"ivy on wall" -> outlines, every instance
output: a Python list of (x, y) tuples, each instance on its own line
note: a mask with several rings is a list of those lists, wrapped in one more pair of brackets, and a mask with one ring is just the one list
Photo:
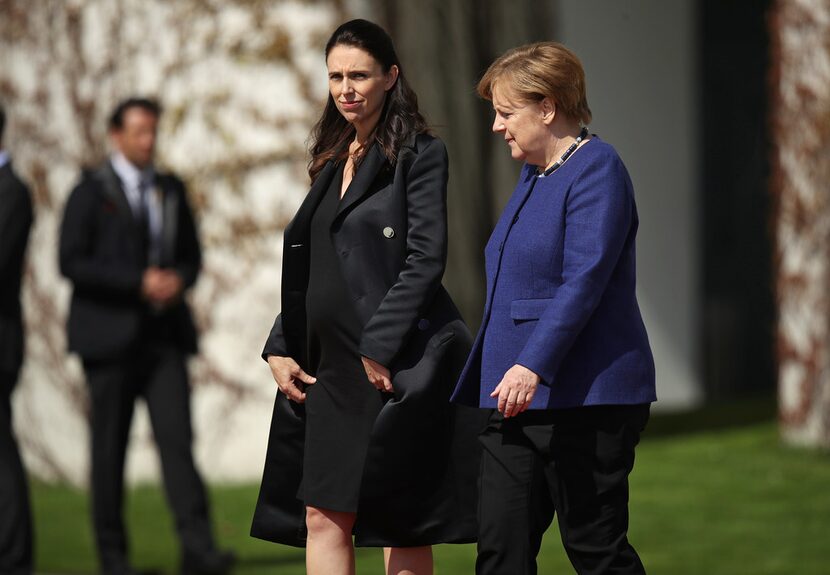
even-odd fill
[[(5, 140), (18, 172), (32, 185), (37, 219), (30, 242), (23, 298), (27, 335), (27, 358), (15, 398), (16, 427), (30, 472), (45, 479), (85, 483), (87, 459), (87, 397), (79, 362), (66, 354), (64, 326), (70, 292), (57, 267), (57, 236), (64, 203), (82, 168), (100, 163), (107, 154), (106, 119), (117, 101), (133, 94), (158, 97), (166, 109), (160, 126), (158, 162), (184, 179), (197, 217), (204, 251), (204, 269), (191, 298), (202, 337), (200, 354), (191, 364), (197, 457), (210, 479), (252, 479), (260, 474), (274, 390), (267, 367), (258, 356), (279, 305), (281, 232), (307, 190), (306, 138), (327, 93), (322, 46), (335, 25), (348, 17), (348, 6), (336, 0), (274, 2), (262, 0), (83, 0), (57, 1), (0, 0), (0, 94), (10, 119)], [(157, 477), (157, 462), (146, 417), (141, 413), (134, 425), (127, 474), (133, 480)]]

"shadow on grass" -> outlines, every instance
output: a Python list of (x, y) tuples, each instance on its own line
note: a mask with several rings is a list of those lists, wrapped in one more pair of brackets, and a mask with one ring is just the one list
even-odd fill
[[(40, 570), (35, 570), (35, 575), (94, 575), (98, 571), (78, 571), (74, 570), (62, 571), (46, 570), (48, 571)], [(138, 569), (134, 571), (137, 575), (165, 575), (167, 571), (161, 568), (145, 568), (143, 569)]]
[(777, 404), (775, 395), (765, 395), (724, 402), (706, 405), (692, 410), (679, 412), (663, 413), (653, 411), (647, 428), (644, 434), (644, 439), (655, 438), (707, 431), (715, 431), (742, 427), (775, 420), (777, 413)]
[(266, 567), (304, 564), (305, 560), (305, 554), (298, 554), (296, 555), (286, 556), (268, 555), (250, 556), (239, 558), (236, 563), (236, 568), (255, 567)]
[[(262, 555), (241, 557), (237, 559), (233, 572), (239, 572), (243, 573), (250, 569), (256, 569), (258, 573), (260, 568), (301, 565), (305, 562), (305, 558), (304, 554), (292, 555), (294, 556)], [(166, 575), (170, 573), (170, 569), (161, 568), (145, 568), (136, 570), (137, 575)], [(38, 570), (36, 575), (68, 575), (69, 571), (44, 571)], [(75, 575), (83, 575), (87, 573), (86, 571), (71, 571)]]

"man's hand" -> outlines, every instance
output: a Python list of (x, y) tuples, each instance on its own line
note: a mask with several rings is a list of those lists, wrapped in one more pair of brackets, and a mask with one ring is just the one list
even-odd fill
[(180, 275), (174, 270), (155, 267), (151, 267), (144, 271), (142, 282), (142, 296), (155, 307), (163, 309), (169, 307), (181, 297), (184, 287), (183, 281)]

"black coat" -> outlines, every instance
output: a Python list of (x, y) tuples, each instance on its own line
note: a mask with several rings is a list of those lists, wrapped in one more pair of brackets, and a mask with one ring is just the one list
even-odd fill
[[(447, 401), (471, 346), (471, 336), (441, 281), (445, 267), (447, 242), (446, 209), (447, 156), (442, 141), (421, 134), (402, 147), (394, 167), (376, 145), (369, 150), (341, 204), (331, 230), (335, 251), (340, 255), (343, 275), (363, 327), (359, 352), (391, 369), (395, 397), (384, 405), (375, 422), (365, 467), (355, 529), (355, 543), (360, 546), (417, 546), (445, 542), (470, 542), (476, 540), (476, 484), (479, 448), (475, 437), (482, 421), (478, 411), (452, 405)], [(251, 535), (285, 544), (299, 546), (305, 545), (304, 504), (295, 497), (301, 479), (304, 429), (304, 408), (277, 393), (262, 484)], [(320, 173), (296, 215), (284, 232), (282, 305), (262, 354), (292, 357), (308, 372), (305, 301), (309, 275), (310, 221), (335, 172), (336, 166), (330, 162)]]
[[(61, 229), (59, 255), (61, 272), (74, 284), (68, 323), (68, 348), (87, 360), (117, 359), (140, 342), (142, 322), (147, 316), (147, 307), (141, 296), (142, 276), (147, 266), (142, 248), (141, 231), (116, 173), (110, 163), (106, 163), (95, 171), (85, 172), (67, 201)], [(198, 275), (201, 263), (201, 253), (193, 218), (182, 182), (172, 175), (156, 174), (156, 184), (162, 194), (162, 230), (161, 267), (174, 269), (181, 275), (186, 289), (193, 285)], [(196, 352), (196, 332), (187, 304), (182, 300), (165, 312), (173, 327), (175, 344), (185, 353)]]
[(24, 340), (20, 294), (24, 263), (24, 255), (33, 219), (32, 204), (28, 188), (15, 174), (10, 163), (6, 163), (0, 170), (0, 371), (8, 373), (17, 373), (23, 361)]

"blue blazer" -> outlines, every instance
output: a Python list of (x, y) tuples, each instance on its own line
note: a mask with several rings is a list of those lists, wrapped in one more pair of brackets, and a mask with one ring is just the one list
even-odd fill
[(649, 403), (656, 400), (654, 362), (635, 294), (635, 239), (638, 221), (632, 186), (627, 170), (613, 147), (594, 136), (548, 177), (537, 177), (535, 166), (525, 165), (512, 195), (485, 248), (487, 294), (481, 327), (452, 398), (462, 404), (488, 408), (496, 407), (498, 399), (488, 397), (510, 367), (519, 363), (539, 375), (541, 380), (530, 409), (568, 408), (588, 405)]

